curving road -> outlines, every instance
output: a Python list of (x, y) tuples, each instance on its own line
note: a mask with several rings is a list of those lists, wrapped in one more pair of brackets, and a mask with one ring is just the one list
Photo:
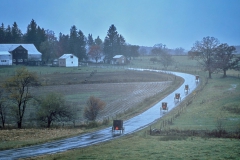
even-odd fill
[[(195, 89), (196, 89), (195, 76), (190, 74), (175, 72), (167, 72), (181, 77), (186, 81), (179, 88), (152, 107), (141, 114), (126, 121), (124, 121), (124, 125), (125, 129), (124, 134), (118, 134), (112, 135), (111, 127), (107, 128), (94, 132), (81, 135), (74, 137), (47, 143), (39, 145), (37, 145), (15, 149), (0, 151), (0, 160), (8, 160), (22, 158), (32, 157), (41, 155), (46, 154), (51, 154), (68, 150), (76, 148), (79, 148), (106, 141), (115, 139), (124, 135), (133, 133), (142, 129), (148, 126), (155, 121), (161, 117), (160, 112), (160, 107), (162, 102), (168, 102), (168, 111), (170, 111), (180, 103), (175, 104), (174, 99), (175, 93), (177, 92), (181, 94), (182, 101), (190, 93)], [(184, 92), (184, 88), (185, 84), (189, 84), (190, 91), (186, 96)], [(146, 70), (150, 71), (163, 72), (158, 70), (140, 69), (132, 69), (133, 70)]]

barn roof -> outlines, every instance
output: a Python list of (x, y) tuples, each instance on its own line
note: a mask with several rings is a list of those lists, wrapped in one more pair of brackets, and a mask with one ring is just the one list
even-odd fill
[(7, 51), (0, 51), (0, 55), (12, 55)]
[(112, 58), (120, 58), (124, 55), (116, 55)]
[(66, 59), (71, 56), (73, 56), (77, 58), (75, 55), (71, 54), (64, 54), (60, 57), (58, 58), (61, 59)]
[(34, 54), (38, 55), (40, 54), (41, 56), (41, 54), (36, 48), (34, 45), (35, 44), (0, 44), (0, 51), (6, 51), (10, 52), (17, 48), (17, 47), (21, 46), (27, 50), (28, 50), (28, 54), (32, 54), (36, 55)]

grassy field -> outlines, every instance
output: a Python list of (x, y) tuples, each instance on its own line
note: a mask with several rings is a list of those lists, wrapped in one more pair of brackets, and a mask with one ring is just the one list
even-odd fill
[[(201, 72), (200, 68), (195, 60), (188, 60), (188, 58), (184, 56), (175, 56), (174, 58), (178, 63), (167, 68), (169, 70), (186, 72), (200, 75), (201, 82), (197, 90), (190, 95), (184, 102), (175, 109), (165, 115), (164, 117), (154, 124), (151, 127), (161, 131), (161, 133), (150, 135), (150, 127), (140, 131), (131, 135), (127, 135), (121, 138), (84, 148), (77, 149), (61, 153), (50, 155), (46, 155), (29, 159), (185, 159), (239, 159), (240, 155), (240, 143), (239, 139), (240, 125), (240, 85), (239, 72), (235, 71), (227, 71), (228, 78), (222, 78), (222, 74), (213, 74), (213, 79), (207, 79), (207, 73)], [(150, 62), (150, 57), (140, 57), (133, 60), (131, 64), (127, 67), (162, 69), (164, 68), (159, 64)], [(200, 132), (208, 133), (220, 128), (224, 130), (233, 138), (216, 138), (213, 136), (202, 134), (184, 134), (185, 132), (190, 133), (199, 131)], [(162, 126), (163, 122), (168, 120), (171, 119), (172, 123)], [(119, 70), (124, 70), (124, 67), (113, 68)], [(94, 66), (99, 70), (100, 66)], [(179, 113), (177, 117), (174, 116)]]
[[(26, 67), (31, 71), (38, 71), (38, 75), (43, 86), (39, 88), (33, 89), (30, 91), (36, 96), (40, 96), (49, 92), (55, 92), (62, 93), (65, 97), (68, 103), (75, 107), (77, 116), (73, 128), (73, 122), (55, 122), (53, 126), (49, 129), (36, 128), (34, 119), (31, 115), (36, 109), (33, 104), (27, 108), (23, 122), (23, 129), (16, 129), (14, 121), (10, 121), (7, 119), (4, 130), (0, 130), (0, 150), (15, 148), (41, 143), (72, 136), (98, 129), (97, 128), (89, 129), (84, 120), (82, 112), (88, 98), (93, 95), (100, 98), (107, 103), (107, 105), (98, 117), (100, 128), (110, 124), (111, 120), (116, 117), (123, 119), (127, 119), (145, 110), (167, 94), (182, 84), (182, 79), (180, 78), (175, 79), (172, 75), (155, 73), (153, 72), (143, 72), (126, 70), (123, 66), (104, 67), (100, 66), (90, 66), (88, 67), (71, 68), (47, 67)], [(14, 74), (14, 70), (18, 68), (15, 66), (11, 67), (13, 68), (7, 67), (0, 68), (0, 76), (7, 77)], [(104, 125), (101, 127), (102, 117), (108, 117), (109, 121), (104, 121)], [(137, 91), (144, 88), (144, 90), (140, 92)], [(48, 78), (47, 83), (43, 80)], [(135, 96), (133, 96), (132, 92), (135, 92)], [(121, 101), (117, 102), (120, 97)], [(47, 73), (43, 71), (47, 69)], [(87, 82), (84, 81), (87, 77)], [(73, 69), (75, 73), (71, 71)], [(40, 75), (39, 72), (43, 72)], [(133, 108), (138, 108), (137, 110)]]
[[(186, 160), (199, 159), (239, 159), (240, 155), (240, 143), (239, 139), (240, 125), (240, 79), (238, 78), (239, 72), (233, 71), (228, 71), (227, 74), (231, 75), (226, 78), (222, 78), (222, 74), (213, 74), (213, 79), (207, 79), (207, 73), (201, 72), (198, 65), (194, 61), (190, 61), (185, 57), (180, 56), (175, 58), (179, 60), (179, 66), (171, 67), (168, 69), (189, 72), (195, 74), (199, 74), (201, 78), (201, 82), (197, 90), (190, 95), (182, 104), (172, 111), (168, 113), (161, 119), (150, 127), (160, 130), (162, 134), (158, 134), (150, 135), (150, 128), (147, 128), (131, 135), (125, 136), (116, 140), (102, 143), (88, 147), (69, 151), (57, 154), (41, 156), (33, 159), (182, 159)], [(133, 61), (132, 66), (152, 68), (162, 68), (155, 64), (148, 63), (149, 57), (142, 57)], [(220, 129), (224, 129), (232, 138), (217, 138), (213, 136), (204, 134)], [(165, 125), (165, 127), (162, 126), (162, 122), (171, 119), (175, 114), (180, 113), (178, 117), (174, 118), (171, 124)], [(190, 132), (194, 131), (196, 135), (182, 134), (186, 132)], [(203, 131), (203, 134), (198, 135), (196, 131)]]

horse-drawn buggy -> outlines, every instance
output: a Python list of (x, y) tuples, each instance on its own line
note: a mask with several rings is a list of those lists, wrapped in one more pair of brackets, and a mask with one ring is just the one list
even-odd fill
[(180, 93), (175, 93), (174, 101), (176, 101), (177, 99), (178, 102), (181, 101)]
[(123, 121), (124, 120), (113, 120), (112, 132), (113, 132), (117, 131), (116, 130), (121, 132), (119, 133), (123, 133), (124, 132)]
[(195, 78), (195, 82), (198, 83), (199, 81), (199, 75), (196, 75)]
[(187, 93), (190, 91), (189, 85), (185, 85), (184, 92)]
[(164, 113), (162, 112), (164, 111), (168, 111), (167, 102), (162, 102), (162, 106), (160, 108), (160, 114)]

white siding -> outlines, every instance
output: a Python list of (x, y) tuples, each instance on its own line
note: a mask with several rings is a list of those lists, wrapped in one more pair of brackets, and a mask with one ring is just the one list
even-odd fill
[(12, 55), (10, 53), (6, 53), (0, 52), (0, 65), (12, 65)]
[(72, 54), (66, 54), (62, 55), (59, 59), (59, 66), (70, 67), (78, 67), (78, 58)]
[(78, 65), (78, 58), (74, 56), (70, 55), (72, 56), (69, 56), (66, 60), (66, 67), (77, 67)]

